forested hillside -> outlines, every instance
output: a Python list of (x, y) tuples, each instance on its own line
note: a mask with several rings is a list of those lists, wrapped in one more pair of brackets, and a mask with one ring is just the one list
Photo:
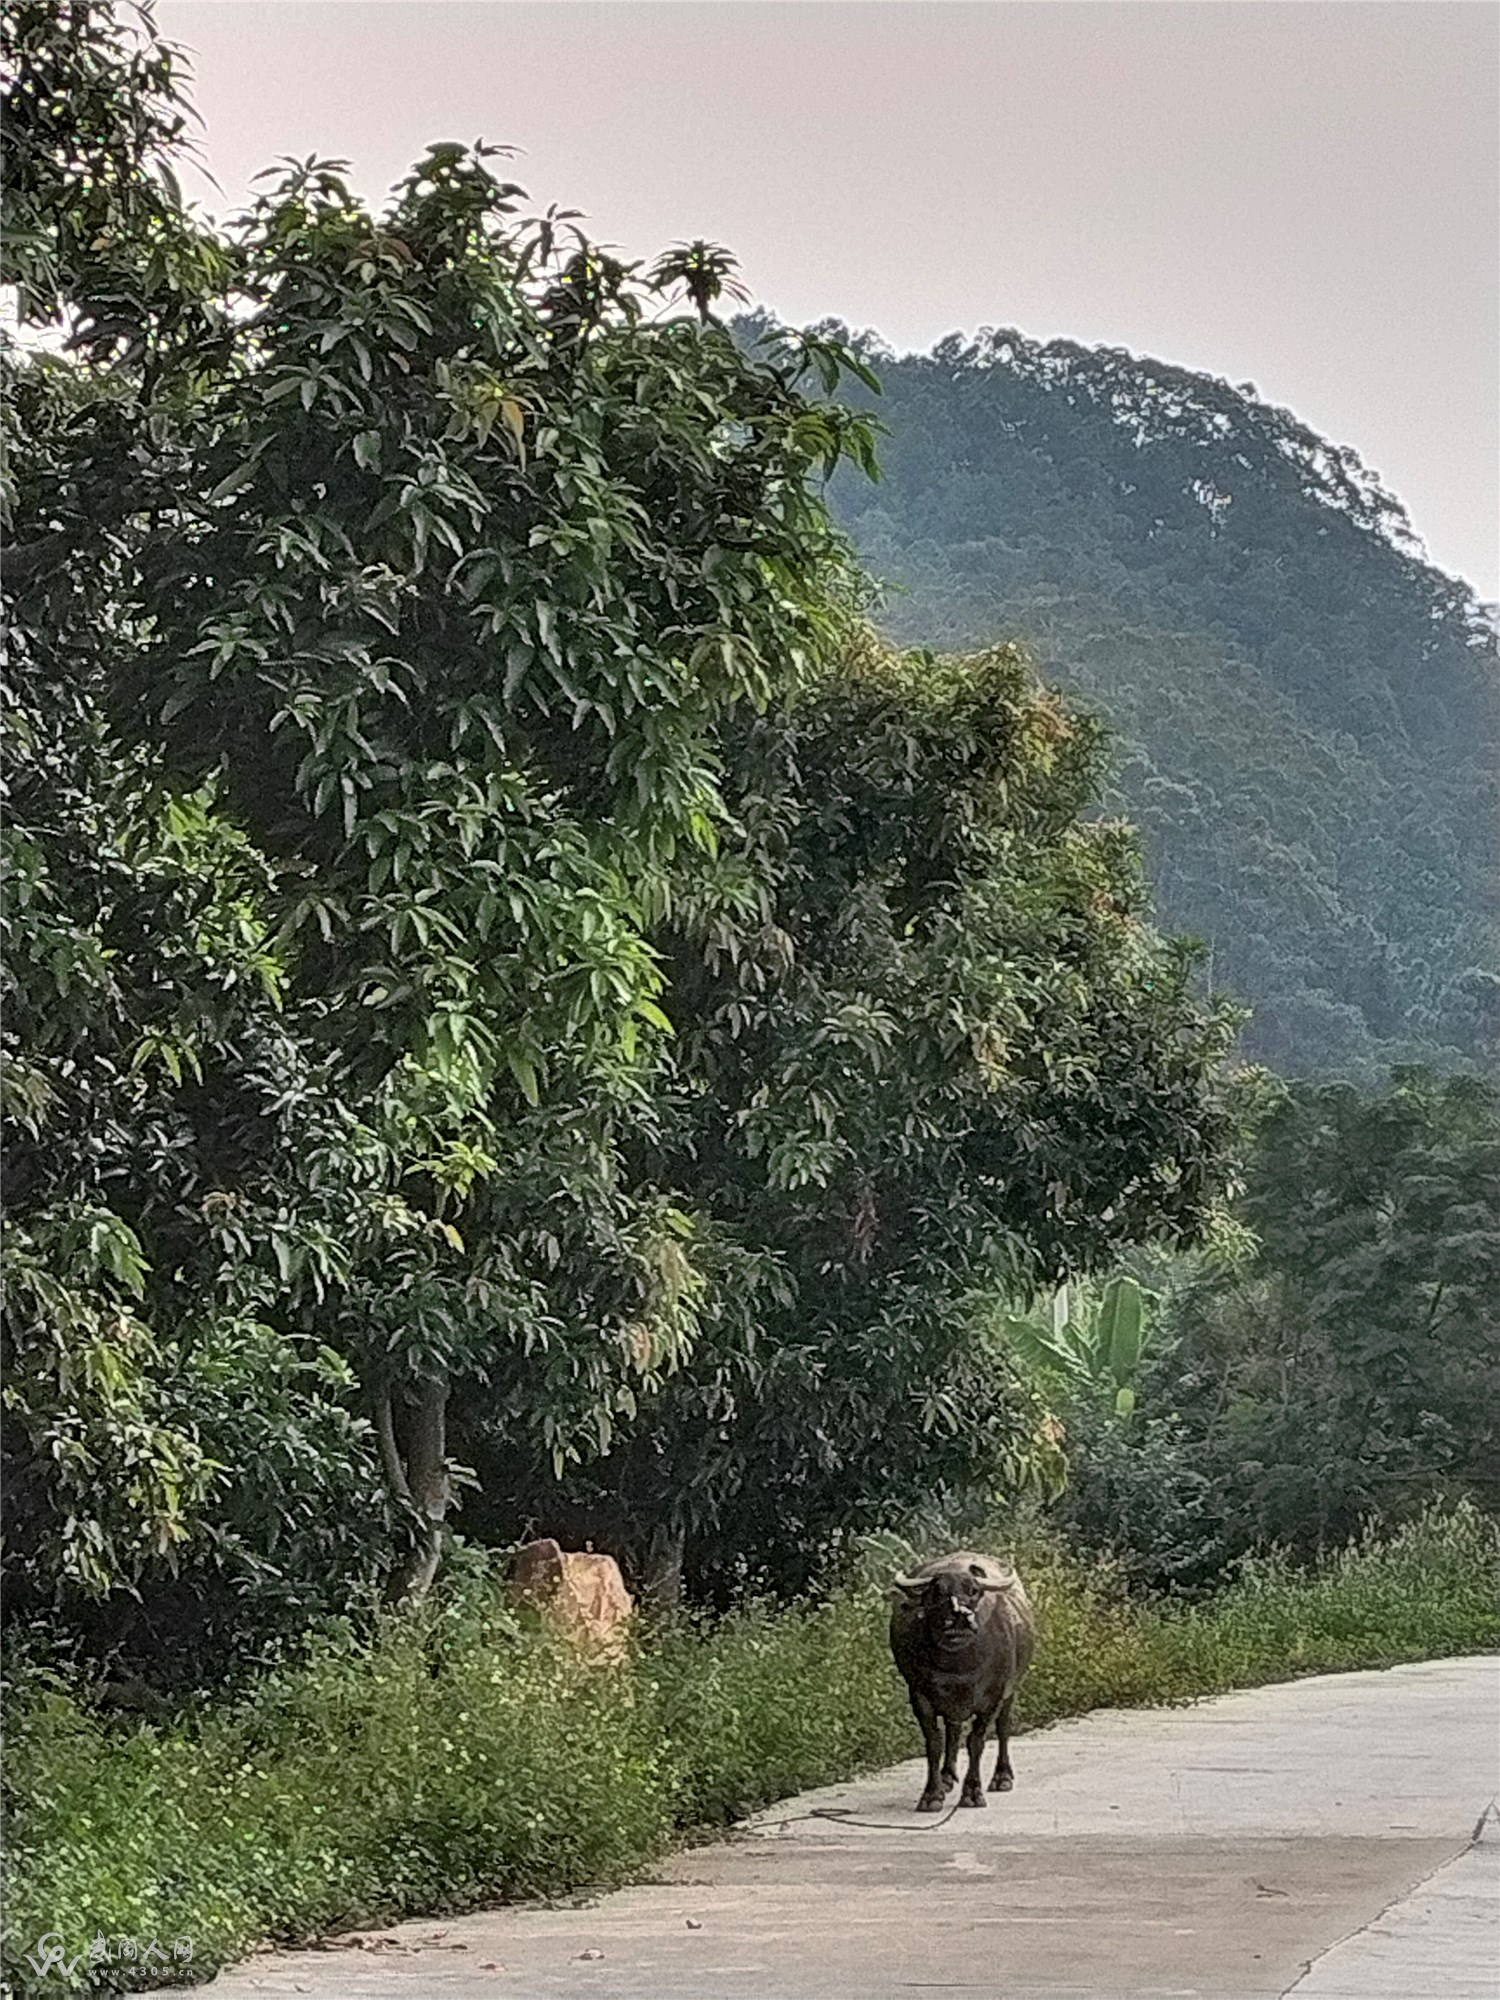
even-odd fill
[(1212, 978), (1254, 1007), (1245, 1045), (1255, 1056), (1293, 1073), (1372, 1072), (1392, 1060), (1483, 1056), (1500, 1023), (1496, 943), (1500, 715), (1492, 623), (1469, 590), (1426, 565), (1401, 506), (1351, 452), (1327, 443), (1253, 391), (1128, 354), (994, 331), (900, 360), (866, 345), (883, 383), (882, 484), (841, 478), (835, 504), (869, 566), (890, 588), (883, 619), (899, 639), (943, 649), (1018, 637), (1033, 647), (1045, 675), (1102, 711), (1117, 736), (1110, 805), (1142, 828), (1164, 922), (1210, 945)]

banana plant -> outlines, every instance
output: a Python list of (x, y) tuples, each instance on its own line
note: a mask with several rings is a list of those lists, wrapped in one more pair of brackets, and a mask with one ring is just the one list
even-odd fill
[(1123, 1274), (1112, 1278), (1098, 1294), (1084, 1284), (1059, 1286), (1048, 1304), (1027, 1314), (1009, 1314), (1001, 1321), (1003, 1334), (1014, 1355), (1034, 1377), (1080, 1389), (1112, 1389), (1116, 1414), (1126, 1419), (1135, 1408), (1137, 1371), (1149, 1331), (1149, 1311), (1154, 1299), (1133, 1276)]

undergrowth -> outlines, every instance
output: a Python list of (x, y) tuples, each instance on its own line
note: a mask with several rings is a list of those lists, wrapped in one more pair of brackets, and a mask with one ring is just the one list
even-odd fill
[[(497, 1589), (388, 1625), (373, 1644), (324, 1636), (304, 1661), (264, 1680), (248, 1697), (163, 1725), (101, 1720), (61, 1686), (30, 1685), (9, 1726), (6, 1969), (19, 1994), (139, 1987), (207, 1975), (265, 1938), (291, 1941), (363, 1924), (617, 1884), (690, 1832), (720, 1825), (783, 1796), (917, 1752), (917, 1737), (885, 1644), (886, 1600), (866, 1582), (800, 1608), (747, 1607), (713, 1624), (683, 1623), (650, 1636), (620, 1668), (587, 1668), (539, 1631), (520, 1628)], [(1017, 1551), (1040, 1619), (1040, 1649), (1022, 1698), (1025, 1728), (1100, 1707), (1178, 1700), (1307, 1672), (1372, 1667), (1500, 1645), (1495, 1525), (1462, 1508), (1430, 1515), (1383, 1542), (1367, 1539), (1312, 1573), (1271, 1560), (1251, 1564), (1214, 1599), (1185, 1609), (1132, 1603), (1110, 1573), (1038, 1538)], [(123, 1940), (155, 1941), (170, 1963), (123, 1960)], [(47, 1935), (64, 1956), (40, 1979), (28, 1959)]]

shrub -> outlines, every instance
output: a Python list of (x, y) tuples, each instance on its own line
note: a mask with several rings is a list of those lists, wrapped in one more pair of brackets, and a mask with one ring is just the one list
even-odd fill
[(1070, 1482), (1052, 1510), (1052, 1517), (1073, 1544), (1118, 1563), (1129, 1582), (1147, 1591), (1190, 1595), (1222, 1586), (1227, 1561), (1243, 1547), (1243, 1535), (1230, 1526), (1234, 1497), (1225, 1466), (1204, 1470), (1205, 1446), (1176, 1413), (1139, 1409), (1127, 1424), (1089, 1399), (1079, 1398), (1067, 1409)]

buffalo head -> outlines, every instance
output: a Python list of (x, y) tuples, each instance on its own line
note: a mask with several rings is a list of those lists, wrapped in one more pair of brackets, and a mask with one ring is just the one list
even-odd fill
[(935, 1567), (911, 1577), (897, 1575), (892, 1586), (914, 1610), (919, 1611), (927, 1623), (940, 1629), (957, 1630), (977, 1627), (979, 1609), (987, 1595), (1015, 1588), (1015, 1573), (997, 1574), (994, 1566), (977, 1562), (965, 1562)]

